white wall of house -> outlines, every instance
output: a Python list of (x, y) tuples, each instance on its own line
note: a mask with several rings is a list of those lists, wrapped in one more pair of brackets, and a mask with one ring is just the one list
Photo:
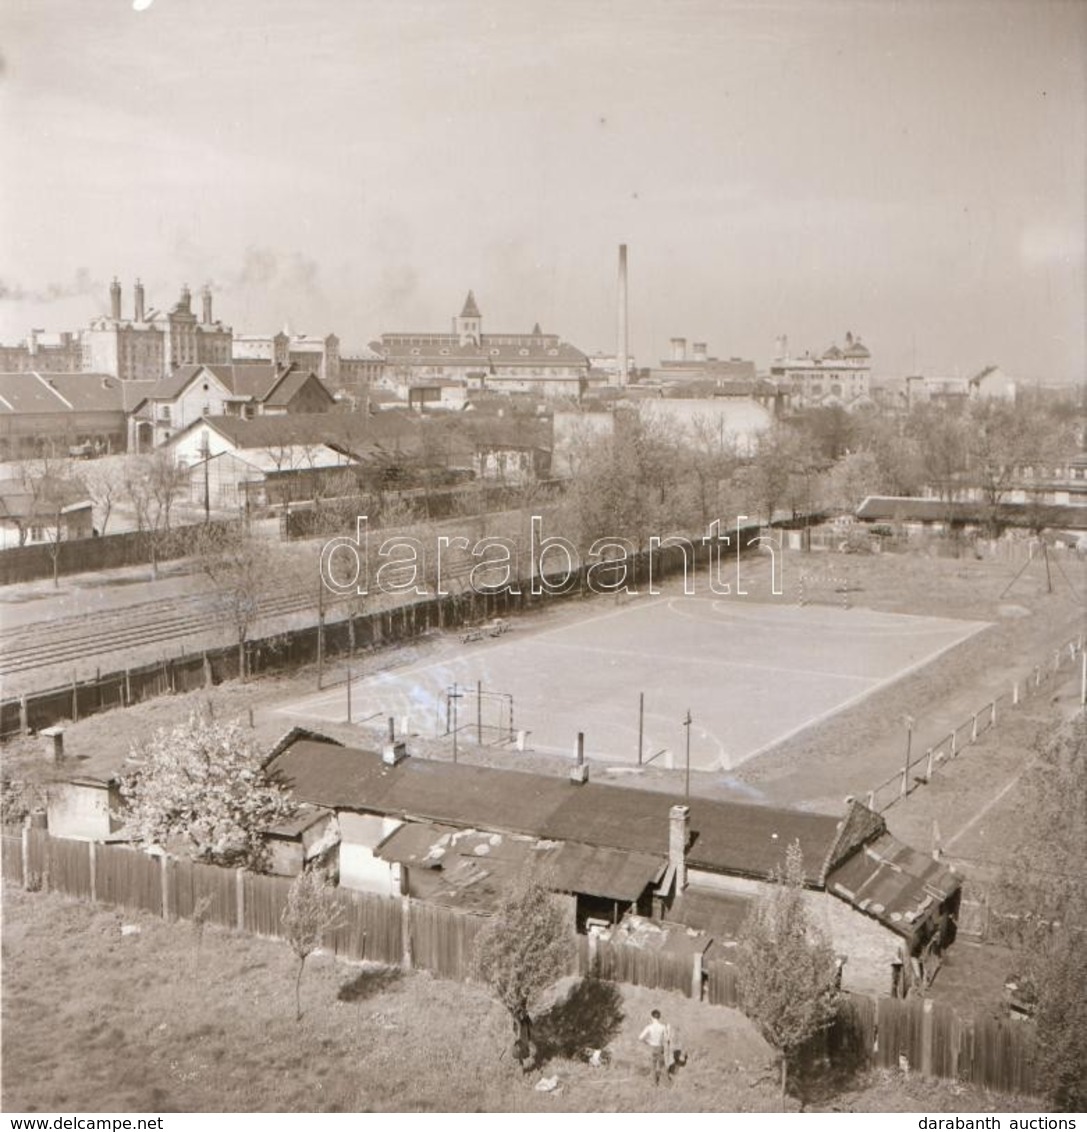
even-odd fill
[(398, 895), (400, 891), (400, 866), (380, 859), (372, 852), (376, 846), (403, 824), (398, 819), (340, 811), (337, 816), (340, 829), (339, 866), (339, 882), (341, 887), (383, 895)]
[(47, 804), (47, 820), (49, 833), (55, 837), (85, 840), (103, 840), (120, 827), (120, 821), (111, 815), (111, 810), (119, 807), (121, 800), (115, 788), (106, 784), (72, 783), (59, 783), (50, 787)]
[[(845, 900), (825, 891), (805, 890), (805, 898), (814, 922), (826, 932), (836, 953), (848, 957), (843, 970), (842, 985), (844, 989), (860, 993), (889, 994), (892, 986), (892, 963), (900, 957), (904, 940), (876, 920), (857, 910)], [(772, 887), (764, 882), (691, 869), (688, 874), (689, 886), (730, 894), (755, 897), (767, 894)]]
[(175, 437), (171, 442), (171, 450), (174, 455), (174, 462), (180, 465), (191, 466), (204, 459), (205, 451), (213, 457), (221, 453), (235, 451), (235, 446), (216, 430), (204, 424), (199, 424), (183, 437)]

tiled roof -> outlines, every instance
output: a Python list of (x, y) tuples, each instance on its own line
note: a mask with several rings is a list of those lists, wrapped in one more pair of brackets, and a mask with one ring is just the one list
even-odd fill
[(135, 402), (131, 400), (133, 391), (125, 389), (129, 385), (138, 385), (141, 396), (149, 382), (128, 383), (106, 374), (98, 373), (42, 373), (31, 372), (0, 374), (0, 412), (33, 413), (100, 412), (120, 412)]
[(308, 370), (292, 367), (288, 372), (282, 375), (266, 394), (263, 399), (263, 405), (274, 407), (287, 406), (309, 381), (324, 394), (330, 406), (336, 401), (333, 395), (314, 373)]
[(962, 501), (947, 502), (937, 499), (906, 497), (890, 497), (868, 496), (856, 511), (857, 518), (868, 521), (899, 522), (946, 522), (978, 524), (991, 519), (1001, 524), (1024, 526), (1033, 528), (1060, 527), (1075, 529), (1087, 529), (1087, 507), (1077, 505), (1004, 502), (993, 507), (982, 502)]
[(553, 335), (511, 334), (483, 334), (479, 345), (472, 343), (461, 345), (456, 335), (418, 334), (390, 334), (384, 336), (380, 346), (382, 354), (390, 364), (408, 364), (416, 366), (475, 366), (485, 370), (498, 366), (508, 368), (512, 366), (557, 367), (587, 367), (589, 363), (586, 355), (571, 344), (563, 342)]
[(470, 289), (467, 296), (461, 312), (461, 318), (480, 318), (481, 316), (473, 293)]

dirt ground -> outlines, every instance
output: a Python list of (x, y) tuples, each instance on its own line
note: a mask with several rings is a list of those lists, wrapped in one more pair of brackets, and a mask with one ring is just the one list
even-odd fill
[[(535, 1039), (546, 1061), (538, 1070), (524, 1077), (509, 1055), (513, 1036), (506, 1013), (478, 988), (369, 965), (349, 965), (320, 954), (308, 960), (301, 985), (303, 1018), (296, 1023), (293, 998), (297, 962), (286, 945), (208, 926), (200, 936), (189, 923), (171, 925), (145, 914), (124, 914), (7, 886), (4, 890), (2, 1106), (5, 1112), (398, 1111), (773, 1111), (779, 1104), (768, 1048), (740, 1012), (634, 987), (567, 979), (536, 1011)], [(895, 1072), (809, 1082), (804, 1100), (810, 1111), (1036, 1111), (1032, 1103)], [(689, 1052), (688, 1064), (659, 1089), (650, 1081), (647, 1051), (636, 1039), (653, 1007), (678, 1029)], [(598, 1069), (584, 1060), (585, 1049), (607, 1049), (610, 1063)], [(554, 1091), (537, 1091), (536, 1084), (553, 1077)]]

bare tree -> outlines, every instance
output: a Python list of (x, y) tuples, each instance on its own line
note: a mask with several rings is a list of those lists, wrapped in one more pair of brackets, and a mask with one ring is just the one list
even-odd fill
[(343, 919), (343, 906), (332, 897), (333, 888), (325, 874), (320, 869), (302, 871), (291, 884), (281, 919), (288, 943), (299, 961), (295, 985), (296, 1022), (302, 1019), (300, 989), (306, 958), (320, 947), (325, 936), (339, 926)]
[(245, 680), (247, 675), (246, 646), (249, 630), (259, 611), (261, 594), (269, 590), (270, 577), (275, 571), (268, 544), (255, 536), (240, 523), (204, 525), (197, 531), (194, 540), (194, 551), (202, 571), (216, 586), (216, 600), (234, 626), (238, 650), (238, 670), (240, 679)]
[(144, 456), (130, 462), (125, 468), (123, 492), (134, 509), (138, 529), (146, 538), (153, 578), (158, 576), (159, 560), (171, 537), (170, 521), (172, 509), (188, 486), (188, 470), (174, 464), (169, 452), (160, 448), (149, 456)]
[(89, 497), (95, 507), (99, 533), (104, 536), (115, 505), (119, 502), (125, 488), (125, 472), (119, 460), (128, 458), (114, 458), (107, 457), (90, 462), (82, 473), (82, 479), (87, 488)]

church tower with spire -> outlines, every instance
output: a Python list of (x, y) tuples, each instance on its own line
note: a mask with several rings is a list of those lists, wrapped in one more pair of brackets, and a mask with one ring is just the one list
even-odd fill
[(453, 320), (453, 332), (457, 337), (461, 346), (474, 345), (478, 347), (481, 343), (481, 324), (482, 318), (471, 289), (467, 296), (460, 315)]

